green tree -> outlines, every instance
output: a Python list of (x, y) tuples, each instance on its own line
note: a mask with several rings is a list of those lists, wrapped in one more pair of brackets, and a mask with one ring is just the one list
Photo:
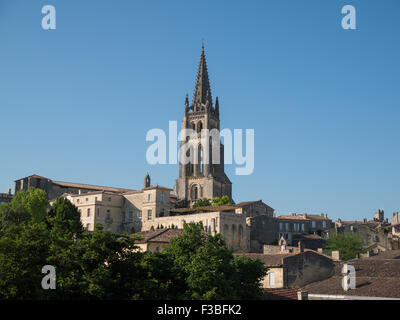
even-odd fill
[(356, 234), (349, 232), (339, 233), (332, 236), (328, 239), (326, 243), (325, 248), (330, 255), (334, 251), (339, 251), (342, 260), (349, 260), (355, 258), (357, 254), (363, 252), (362, 240), (360, 236)]
[(225, 205), (230, 206), (232, 205), (229, 200), (229, 197), (225, 195), (226, 196), (218, 197), (214, 197), (212, 200), (212, 205), (215, 206), (221, 206)]
[(163, 252), (171, 262), (171, 269), (173, 288), (177, 294), (176, 299), (249, 299), (262, 298), (262, 291), (260, 287), (260, 280), (265, 276), (267, 269), (260, 261), (234, 257), (232, 251), (228, 250), (221, 235), (219, 234), (212, 236), (204, 232), (202, 224), (189, 223), (184, 225), (184, 233), (176, 238), (172, 239), (170, 244)]
[(195, 202), (193, 206), (193, 208), (197, 208), (202, 207), (211, 206), (211, 203), (209, 199), (203, 198), (205, 199), (200, 199)]
[(46, 214), (46, 210), (49, 205), (47, 198), (47, 193), (42, 190), (31, 187), (26, 191), (22, 190), (16, 193), (13, 198), (11, 202), (11, 207), (18, 208), (22, 207), (30, 214), (32, 219), (36, 222), (45, 220)]

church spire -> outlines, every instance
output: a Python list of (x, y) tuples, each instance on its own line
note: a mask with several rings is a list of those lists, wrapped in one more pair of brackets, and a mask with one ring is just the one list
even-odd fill
[(199, 111), (203, 109), (208, 102), (211, 107), (212, 103), (211, 91), (207, 67), (205, 55), (204, 44), (203, 44), (197, 76), (193, 99), (193, 111)]

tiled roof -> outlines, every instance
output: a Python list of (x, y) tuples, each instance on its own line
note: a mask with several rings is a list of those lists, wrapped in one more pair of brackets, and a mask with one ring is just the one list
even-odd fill
[(295, 215), (285, 215), (277, 216), (278, 219), (298, 220), (324, 220), (326, 221), (331, 220), (331, 219), (324, 216), (312, 214), (297, 214)]
[(319, 240), (325, 240), (325, 239), (318, 235), (314, 234), (295, 234), (294, 236), (293, 234), (293, 239), (302, 239)]
[(182, 229), (174, 229), (168, 228), (166, 229), (159, 229), (152, 231), (148, 231), (136, 233), (131, 235), (131, 237), (133, 237), (137, 235), (139, 235), (143, 237), (143, 239), (135, 242), (139, 243), (156, 242), (160, 242), (169, 243), (171, 239), (177, 237), (183, 233), (185, 231)]
[(293, 287), (291, 288), (269, 288), (263, 289), (266, 300), (298, 300), (298, 296), (297, 293), (300, 289), (297, 287)]
[(274, 267), (278, 267), (283, 265), (283, 259), (286, 257), (294, 255), (292, 254), (279, 254), (281, 253), (275, 254), (269, 254), (249, 253), (236, 253), (235, 256), (243, 256), (247, 257), (251, 259), (258, 259), (266, 265), (269, 266)]
[(242, 202), (235, 204), (236, 209), (237, 208), (240, 208), (248, 205), (260, 203), (273, 210), (274, 210), (274, 209), (266, 204), (261, 200), (256, 200), (258, 201), (248, 201)]
[(301, 215), (291, 216), (293, 215), (288, 216), (290, 215), (283, 215), (275, 217), (278, 219), (287, 220), (304, 220), (308, 221), (310, 220), (305, 217), (306, 216)]
[(400, 250), (393, 250), (382, 253), (373, 257), (353, 260), (353, 264), (356, 270), (356, 289), (345, 292), (341, 286), (341, 282), (342, 278), (341, 271), (343, 263), (337, 263), (335, 267), (335, 272), (333, 276), (325, 280), (309, 284), (301, 288), (313, 294), (350, 295), (360, 296), (377, 297), (400, 298)]
[(306, 217), (311, 220), (331, 220), (330, 218), (323, 216), (315, 214), (305, 214)]
[(131, 189), (120, 188), (101, 186), (84, 184), (67, 182), (57, 181), (52, 181), (53, 183), (54, 184), (65, 187), (78, 188), (87, 189), (91, 189), (101, 191), (117, 192), (121, 192), (134, 191)]
[(177, 213), (194, 213), (202, 211), (216, 212), (221, 211), (233, 211), (235, 208), (235, 206), (230, 206), (224, 205), (226, 206), (209, 206), (194, 208), (181, 208), (169, 210), (172, 212)]

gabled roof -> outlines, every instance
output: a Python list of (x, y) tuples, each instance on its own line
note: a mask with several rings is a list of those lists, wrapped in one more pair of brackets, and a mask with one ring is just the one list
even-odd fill
[(273, 210), (274, 210), (274, 209), (266, 204), (261, 200), (258, 200), (254, 201), (247, 201), (241, 202), (235, 205), (235, 207), (243, 207), (249, 205), (256, 204), (260, 203)]
[(130, 237), (133, 237), (138, 235), (143, 237), (142, 241), (141, 239), (135, 242), (140, 244), (143, 243), (156, 242), (169, 243), (171, 239), (177, 237), (183, 233), (185, 231), (182, 229), (174, 229), (168, 228), (166, 229), (158, 229), (153, 231), (149, 231), (141, 232), (130, 235)]
[(36, 178), (40, 179), (51, 180), (51, 179), (41, 176), (37, 175), (38, 174), (34, 174), (23, 178), (21, 178), (14, 181), (17, 181), (29, 178)]

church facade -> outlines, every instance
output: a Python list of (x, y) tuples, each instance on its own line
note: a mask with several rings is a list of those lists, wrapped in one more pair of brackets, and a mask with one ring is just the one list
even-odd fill
[[(200, 59), (195, 87), (192, 102), (189, 104), (189, 96), (186, 95), (184, 114), (182, 125), (182, 130), (191, 129), (191, 133), (195, 135), (195, 137), (188, 135), (181, 142), (179, 168), (179, 178), (175, 181), (174, 192), (178, 199), (188, 205), (192, 205), (198, 200), (204, 198), (210, 199), (217, 197), (228, 196), (232, 203), (232, 184), (224, 170), (224, 147), (221, 142), (219, 134), (220, 126), (220, 113), (218, 96), (214, 105), (213, 103), (205, 54), (203, 45)], [(219, 159), (216, 158), (214, 152), (218, 152)], [(211, 136), (208, 132), (212, 132), (216, 136)]]
[(272, 218), (275, 211), (260, 200), (243, 202), (232, 206), (210, 207), (201, 213), (193, 209), (193, 204), (200, 199), (227, 196), (233, 205), (232, 184), (225, 173), (224, 162), (224, 147), (219, 136), (220, 124), (220, 109), (218, 97), (213, 102), (204, 48), (202, 47), (192, 102), (186, 93), (182, 128), (190, 133), (181, 142), (179, 168), (179, 175), (175, 182), (174, 189), (151, 185), (150, 175), (146, 175), (142, 189), (138, 190), (99, 186), (58, 181), (36, 175), (29, 176), (15, 181), (15, 192), (33, 187), (45, 190), (51, 203), (58, 197), (67, 198), (79, 209), (83, 226), (89, 231), (93, 231), (96, 224), (101, 224), (105, 229), (115, 233), (146, 231), (165, 228), (182, 228), (185, 222), (202, 222), (205, 231), (213, 235), (218, 233), (222, 234), (228, 247), (237, 252), (248, 252), (251, 246), (250, 240), (251, 220), (261, 215)]

